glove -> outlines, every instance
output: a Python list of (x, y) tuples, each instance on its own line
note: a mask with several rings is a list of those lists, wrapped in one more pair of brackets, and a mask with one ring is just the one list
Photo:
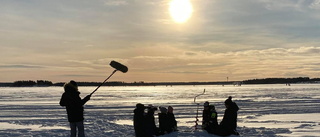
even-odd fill
[(90, 100), (91, 96), (92, 95), (87, 95), (85, 98), (85, 100)]

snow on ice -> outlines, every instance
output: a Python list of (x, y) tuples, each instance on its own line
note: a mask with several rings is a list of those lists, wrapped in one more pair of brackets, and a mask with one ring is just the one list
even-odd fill
[[(155, 106), (173, 106), (175, 115), (178, 122), (178, 127), (180, 131), (166, 135), (160, 137), (215, 137), (201, 130), (190, 132), (194, 129), (197, 106), (193, 101), (194, 96), (201, 93), (206, 88), (206, 94), (198, 97), (196, 101), (200, 103), (199, 118), (201, 121), (202, 105), (206, 100), (215, 105), (218, 113), (218, 120), (221, 121), (225, 108), (223, 104), (224, 100), (229, 96), (233, 96), (233, 100), (237, 103), (240, 108), (238, 115), (238, 130), (242, 137), (257, 137), (264, 136), (268, 137), (283, 136), (289, 137), (296, 136), (304, 136), (315, 137), (320, 135), (320, 84), (292, 84), (291, 86), (279, 85), (243, 85), (239, 87), (214, 85), (210, 86), (171, 86), (173, 87), (159, 86), (123, 87), (102, 87), (93, 95), (91, 99), (85, 106), (85, 132), (87, 137), (129, 137), (134, 136), (133, 121), (133, 111), (136, 103), (151, 104)], [(0, 90), (0, 118), (0, 137), (43, 136), (62, 136), (64, 137), (69, 135), (69, 127), (65, 108), (59, 106), (59, 101), (64, 88), (60, 87), (39, 87), (17, 88), (2, 88)], [(92, 91), (96, 87), (78, 87), (82, 94), (79, 96), (84, 97)]]

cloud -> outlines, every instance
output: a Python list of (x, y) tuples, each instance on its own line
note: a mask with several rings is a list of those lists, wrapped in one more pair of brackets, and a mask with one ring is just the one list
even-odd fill
[(320, 0), (314, 0), (310, 5), (309, 7), (312, 9), (320, 10)]
[(6, 68), (19, 69), (23, 68), (27, 69), (31, 69), (36, 68), (34, 69), (41, 68), (47, 68), (45, 66), (37, 65), (33, 65), (19, 64), (2, 64), (1, 66), (0, 64), (0, 68)]
[[(238, 44), (240, 43), (245, 49), (254, 48), (270, 48), (289, 43), (296, 43), (310, 41), (315, 41), (320, 34), (317, 28), (318, 24), (316, 23), (320, 21), (318, 11), (309, 9), (310, 2), (305, 1), (287, 0), (282, 1), (268, 0), (251, 0), (240, 2), (222, 1), (217, 1), (203, 4), (199, 3), (201, 7), (200, 11), (195, 10), (199, 15), (198, 20), (205, 20), (205, 22), (201, 22), (201, 27), (194, 31), (196, 35), (190, 35), (190, 40), (199, 46), (202, 43), (226, 43), (230, 45)], [(233, 47), (239, 49), (237, 45)], [(231, 48), (225, 47), (229, 50)]]
[(245, 51), (235, 52), (227, 53), (230, 55), (245, 56), (258, 56), (256, 57), (263, 56), (270, 56), (274, 57), (275, 56), (280, 57), (285, 55), (286, 56), (300, 56), (311, 55), (320, 56), (320, 47), (300, 47), (298, 48), (293, 48), (289, 49), (281, 48), (273, 48), (262, 50), (249, 50)]
[[(245, 79), (249, 77), (253, 78), (258, 77), (262, 78), (265, 77), (292, 77), (294, 73), (297, 76), (308, 76), (313, 77), (317, 72), (318, 68), (316, 64), (320, 63), (318, 59), (320, 56), (319, 51), (320, 47), (301, 47), (297, 48), (292, 48), (288, 49), (284, 48), (274, 48), (259, 50), (247, 50), (235, 52), (217, 53), (206, 52), (186, 51), (184, 55), (173, 55), (165, 58), (157, 58), (156, 62), (152, 57), (144, 58), (142, 59), (146, 64), (150, 64), (149, 61), (153, 62), (154, 65), (148, 67), (151, 71), (162, 73), (173, 73), (200, 74), (198, 73), (207, 74), (213, 74), (222, 78), (222, 75), (227, 75)], [(139, 59), (134, 61), (139, 62)], [(139, 63), (133, 63), (138, 65)]]
[(209, 63), (190, 63), (186, 65), (195, 66), (213, 66), (215, 64)]
[[(5, 73), (14, 68), (38, 68), (39, 73), (44, 74), (60, 73), (64, 75), (91, 75), (104, 72), (108, 65), (111, 60), (115, 60), (124, 64), (130, 68), (130, 80), (141, 78), (162, 80), (166, 81), (175, 78), (180, 80), (193, 78), (199, 80), (210, 80), (213, 76), (219, 79), (225, 79), (226, 75), (233, 75), (239, 79), (249, 77), (275, 76), (279, 75), (283, 76), (304, 73), (309, 76), (315, 75), (319, 56), (319, 23), (320, 19), (319, 10), (319, 0), (310, 1), (300, 0), (248, 0), (239, 2), (235, 0), (204, 1), (198, 0), (192, 1), (194, 9), (193, 15), (188, 22), (179, 25), (173, 22), (168, 11), (168, 1), (122, 0), (111, 0), (89, 1), (85, 0), (51, 1), (41, 1), (31, 0), (27, 1), (0, 1), (0, 48), (2, 63), (0, 71)], [(7, 78), (12, 78), (9, 74), (16, 73), (13, 71), (8, 74)], [(200, 74), (210, 74), (210, 76)]]
[(299, 47), (301, 48), (289, 50), (289, 52), (293, 54), (304, 55), (314, 55), (319, 56), (320, 52), (320, 47)]
[(78, 75), (74, 74), (76, 75), (59, 75), (57, 76), (68, 77), (80, 77), (84, 78), (89, 77), (97, 77), (97, 75)]
[(129, 3), (127, 1), (123, 0), (107, 0), (106, 2), (105, 0), (105, 5), (112, 6), (117, 6), (126, 5)]
[(169, 59), (173, 57), (163, 56), (137, 56), (133, 58), (140, 59), (153, 59), (151, 60), (155, 59), (156, 60)]

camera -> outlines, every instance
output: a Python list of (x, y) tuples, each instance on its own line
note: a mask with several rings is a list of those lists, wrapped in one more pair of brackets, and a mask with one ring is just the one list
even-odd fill
[(153, 106), (147, 106), (146, 109), (155, 111), (159, 109), (158, 108)]

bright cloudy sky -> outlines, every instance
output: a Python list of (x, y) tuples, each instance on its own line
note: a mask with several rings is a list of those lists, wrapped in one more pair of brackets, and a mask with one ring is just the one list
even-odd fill
[(227, 77), (231, 80), (242, 80), (258, 78), (283, 77), (320, 77), (320, 0), (190, 0), (193, 9), (191, 17), (185, 22), (179, 24), (173, 20), (169, 11), (169, 4), (171, 0), (0, 0), (0, 82), (12, 82), (18, 80), (49, 80), (55, 82), (63, 82), (71, 80), (84, 81), (103, 81), (114, 69), (108, 65), (113, 59), (129, 67), (128, 73), (117, 72), (110, 80), (130, 82), (139, 81), (151, 82), (174, 81), (225, 81)]

